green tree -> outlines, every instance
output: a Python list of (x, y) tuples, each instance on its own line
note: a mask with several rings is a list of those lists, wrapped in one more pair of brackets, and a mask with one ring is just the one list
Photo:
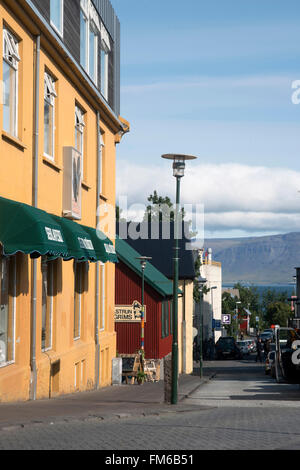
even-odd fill
[(237, 297), (233, 297), (230, 293), (226, 292), (225, 291), (222, 295), (222, 314), (229, 315), (231, 315), (231, 324), (229, 325), (225, 325), (225, 328), (227, 332), (228, 336), (236, 336), (237, 325), (233, 318), (233, 316), (235, 313), (236, 303), (239, 299)]
[(276, 302), (269, 303), (266, 308), (266, 311), (265, 318), (269, 325), (274, 324), (280, 325), (281, 327), (285, 327), (288, 325), (288, 321), (289, 319), (292, 315), (291, 309), (289, 304), (281, 301), (274, 301)]

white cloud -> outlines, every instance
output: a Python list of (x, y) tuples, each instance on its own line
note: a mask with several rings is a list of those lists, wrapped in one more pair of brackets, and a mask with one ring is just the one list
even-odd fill
[[(181, 200), (183, 204), (204, 204), (205, 216), (205, 231), (227, 233), (242, 231), (246, 233), (283, 233), (300, 230), (300, 172), (284, 168), (273, 168), (235, 164), (209, 164), (203, 165), (189, 162), (186, 170), (186, 174), (182, 182)], [(144, 166), (120, 162), (117, 174), (117, 188), (118, 196), (123, 195), (128, 197), (128, 205), (135, 204), (147, 204), (147, 198), (156, 189), (161, 196), (168, 195), (174, 202), (175, 196), (175, 180), (172, 176), (171, 165), (161, 160), (158, 166)]]

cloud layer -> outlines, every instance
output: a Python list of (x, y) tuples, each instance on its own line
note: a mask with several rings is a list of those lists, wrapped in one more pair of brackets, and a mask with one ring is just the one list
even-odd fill
[[(232, 233), (248, 235), (255, 234), (285, 233), (300, 230), (300, 172), (284, 168), (270, 168), (262, 166), (252, 166), (237, 164), (209, 164), (203, 165), (190, 162), (187, 167), (185, 176), (182, 182), (181, 200), (183, 204), (204, 205), (205, 233), (217, 236)], [(168, 195), (171, 199), (175, 200), (175, 180), (172, 176), (172, 171), (168, 162), (160, 161), (158, 167), (119, 162), (117, 174), (117, 196), (127, 196), (129, 208), (132, 204), (147, 204), (147, 198), (155, 190), (162, 196)], [(137, 207), (140, 215), (142, 207)]]

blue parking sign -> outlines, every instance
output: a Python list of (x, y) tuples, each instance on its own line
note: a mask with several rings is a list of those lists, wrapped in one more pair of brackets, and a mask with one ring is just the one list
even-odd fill
[(231, 315), (229, 314), (222, 314), (222, 324), (225, 325), (230, 325), (231, 323)]

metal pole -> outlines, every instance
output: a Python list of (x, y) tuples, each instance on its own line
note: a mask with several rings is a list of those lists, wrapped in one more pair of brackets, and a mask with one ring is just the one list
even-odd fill
[(142, 304), (141, 323), (141, 353), (142, 351), (141, 358), (141, 362), (142, 370), (144, 370), (144, 271), (145, 267), (142, 267)]
[(199, 357), (200, 365), (200, 378), (204, 377), (203, 376), (203, 312), (202, 305), (203, 297), (202, 288), (200, 291), (200, 299), (199, 310), (200, 317), (199, 326), (200, 332), (199, 336), (200, 344), (200, 359)]
[(174, 226), (174, 254), (173, 267), (174, 271), (173, 294), (173, 332), (172, 355), (172, 385), (171, 404), (177, 404), (178, 396), (178, 276), (179, 254), (178, 231), (179, 214), (180, 192), (180, 177), (176, 177), (176, 206)]

